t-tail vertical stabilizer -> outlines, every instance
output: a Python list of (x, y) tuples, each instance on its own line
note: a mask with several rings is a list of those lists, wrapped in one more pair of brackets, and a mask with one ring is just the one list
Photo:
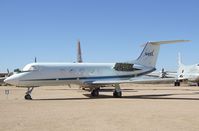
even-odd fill
[(179, 51), (178, 56), (178, 67), (182, 66), (183, 65), (182, 62), (181, 55)]
[(159, 52), (160, 46), (160, 44), (169, 44), (176, 43), (185, 42), (189, 42), (189, 40), (173, 40), (171, 41), (162, 41), (152, 42), (148, 42), (145, 44), (143, 45), (145, 46), (141, 54), (137, 59), (135, 62), (138, 64), (149, 67), (155, 67), (156, 65), (157, 60)]
[(178, 80), (184, 79), (185, 67), (182, 63), (181, 59), (181, 55), (182, 54), (178, 53), (178, 71), (177, 72), (178, 76)]

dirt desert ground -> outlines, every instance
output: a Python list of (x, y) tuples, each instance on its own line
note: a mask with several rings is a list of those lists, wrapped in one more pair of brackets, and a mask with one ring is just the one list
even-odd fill
[[(173, 87), (173, 85), (141, 85), (125, 84), (121, 86), (123, 90), (123, 98), (112, 98), (112, 87), (105, 91), (100, 92), (100, 98), (89, 98), (89, 92), (78, 89), (78, 86), (71, 86), (74, 88), (70, 88), (66, 86), (36, 88), (32, 94), (33, 100), (29, 101), (23, 99), (26, 89), (14, 87), (0, 87), (0, 131), (33, 131), (37, 130), (48, 131), (93, 131), (164, 131), (199, 131), (199, 87), (189, 87), (185, 86), (181, 87)], [(5, 90), (9, 90), (9, 96), (5, 95)]]

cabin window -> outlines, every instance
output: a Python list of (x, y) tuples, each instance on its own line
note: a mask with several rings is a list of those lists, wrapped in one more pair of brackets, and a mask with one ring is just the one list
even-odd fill
[(133, 64), (125, 63), (116, 63), (114, 67), (115, 70), (120, 71), (131, 71), (138, 70), (140, 69), (133, 68)]

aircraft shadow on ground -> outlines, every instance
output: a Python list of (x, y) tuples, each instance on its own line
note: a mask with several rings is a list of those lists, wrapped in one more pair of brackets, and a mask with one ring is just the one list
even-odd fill
[(91, 95), (89, 94), (82, 94), (87, 97), (83, 98), (56, 98), (40, 99), (33, 99), (33, 101), (49, 101), (54, 100), (52, 101), (61, 100), (85, 100), (102, 99), (119, 99), (117, 100), (126, 99), (146, 99), (151, 100), (149, 99), (162, 100), (199, 100), (199, 98), (183, 97), (172, 97), (170, 96), (185, 95), (198, 95), (199, 93), (199, 92), (196, 92), (192, 93), (187, 93), (171, 94), (156, 94), (140, 95), (124, 96), (121, 98), (113, 98), (113, 96), (109, 95), (104, 95), (102, 94), (97, 97), (91, 97)]
[(54, 101), (67, 100), (87, 100), (91, 98), (46, 98), (44, 99), (32, 99), (32, 101)]
[[(199, 98), (194, 98), (188, 97), (190, 98), (184, 97), (167, 97), (169, 96), (178, 95), (176, 94), (153, 94), (155, 95), (151, 94), (153, 95), (141, 95), (129, 96), (125, 96), (121, 98), (128, 99), (150, 99), (165, 100), (199, 100)], [(186, 95), (184, 94), (177, 94), (180, 95)]]

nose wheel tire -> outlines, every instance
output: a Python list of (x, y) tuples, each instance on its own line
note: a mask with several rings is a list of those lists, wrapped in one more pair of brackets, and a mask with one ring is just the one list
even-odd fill
[(32, 100), (32, 98), (30, 94), (27, 94), (27, 96), (26, 94), (24, 98), (27, 100)]
[(28, 87), (26, 94), (24, 98), (27, 100), (32, 100), (31, 94), (34, 88), (35, 87)]

